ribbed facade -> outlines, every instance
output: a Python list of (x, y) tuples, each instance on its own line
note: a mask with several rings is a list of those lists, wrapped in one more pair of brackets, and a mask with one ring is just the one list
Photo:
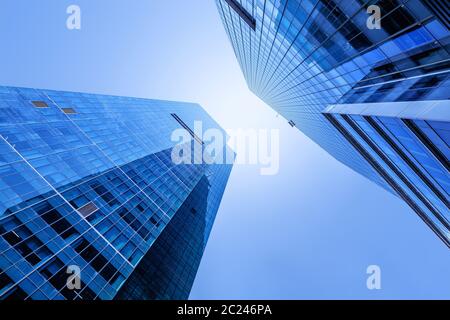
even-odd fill
[[(450, 117), (449, 44), (449, 1), (428, 0), (216, 0), (220, 15), (250, 89), (295, 126), (341, 162), (404, 199), (448, 245), (450, 239), (448, 150), (449, 146)], [(379, 8), (381, 19), (375, 19), (373, 15)], [(249, 24), (250, 16), (255, 22)]]
[[(171, 157), (175, 143), (170, 137), (176, 129), (194, 128), (194, 121), (201, 121), (204, 130), (211, 128), (222, 130), (199, 105), (194, 104), (111, 96), (20, 88), (0, 87), (0, 299), (168, 299), (187, 299), (231, 170), (232, 164), (174, 164)], [(81, 288), (73, 290), (66, 284), (73, 266), (80, 269)], [(197, 148), (194, 134), (188, 146), (195, 152), (202, 152), (203, 147)]]

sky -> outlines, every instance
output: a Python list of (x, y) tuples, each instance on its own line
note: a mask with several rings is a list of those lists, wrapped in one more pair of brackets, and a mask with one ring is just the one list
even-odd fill
[[(197, 299), (450, 299), (450, 255), (448, 249), (405, 203), (338, 162), (288, 123), (249, 91), (223, 27), (213, 0), (39, 0), (1, 0), (0, 5), (0, 32), (2, 43), (0, 54), (0, 85), (20, 86), (181, 101), (198, 102), (224, 129), (280, 129), (280, 170), (276, 176), (261, 176), (259, 166), (236, 165), (230, 177), (190, 298)], [(66, 29), (67, 7), (73, 3), (81, 7), (81, 30)], [(381, 267), (381, 290), (368, 290), (366, 269), (370, 264)]]

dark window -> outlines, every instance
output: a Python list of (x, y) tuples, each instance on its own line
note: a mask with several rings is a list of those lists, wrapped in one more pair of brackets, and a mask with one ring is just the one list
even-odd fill
[(44, 276), (56, 290), (62, 294), (66, 299), (71, 300), (75, 298), (76, 294), (75, 290), (69, 290), (67, 287), (67, 280), (69, 276), (66, 272), (64, 265), (58, 258), (54, 258), (39, 270), (42, 276)]
[(430, 88), (435, 87), (440, 84), (440, 82), (443, 80), (438, 78), (440, 77), (434, 76), (430, 76), (432, 77), (425, 77), (416, 82), (411, 88), (415, 89)]
[(116, 268), (112, 264), (108, 262), (104, 256), (99, 253), (99, 252), (94, 246), (90, 245), (88, 241), (83, 238), (75, 247), (75, 251), (87, 262), (91, 265), (91, 267), (95, 270), (107, 281), (112, 284), (118, 279), (119, 275)]
[(5, 296), (1, 298), (5, 300), (21, 301), (25, 300), (28, 296), (29, 295), (18, 286), (16, 286), (5, 295)]
[(3, 238), (32, 265), (36, 265), (43, 259), (51, 254), (51, 253), (36, 236), (31, 233), (25, 226), (21, 226), (17, 228), (12, 231), (7, 232), (4, 228), (0, 226), (0, 234), (3, 234)]
[(139, 220), (131, 213), (125, 208), (121, 208), (118, 212), (121, 218), (135, 231), (145, 240), (147, 241), (149, 236), (149, 232), (147, 228), (145, 228)]
[(130, 224), (137, 219), (125, 208), (121, 208), (118, 212), (121, 218), (129, 224)]
[(399, 101), (415, 101), (419, 100), (429, 93), (429, 90), (427, 89), (414, 89), (410, 88), (397, 99)]
[(398, 70), (393, 63), (387, 63), (383, 62), (384, 64), (377, 66), (373, 68), (371, 73), (370, 76), (371, 77), (383, 76), (388, 74), (391, 76), (387, 79), (383, 77), (384, 81), (398, 79), (402, 78), (402, 77)]
[(62, 216), (53, 206), (47, 202), (42, 205), (36, 206), (35, 210), (48, 225), (64, 239), (67, 239), (74, 235), (77, 235), (78, 233), (73, 227), (71, 223), (70, 223), (64, 218)]
[(155, 219), (153, 218), (155, 217), (151, 217), (150, 220), (151, 223), (157, 227), (159, 227), (160, 223), (161, 222), (159, 222)]
[(13, 284), (13, 282), (11, 278), (4, 272), (2, 270), (2, 273), (0, 273), (0, 292), (5, 288)]
[(398, 0), (381, 0), (376, 4), (381, 8), (382, 18), (381, 22), (382, 24), (383, 30), (392, 35), (404, 30), (409, 27), (415, 23), (415, 19), (414, 18), (403, 5), (400, 4)]
[[(79, 293), (75, 299), (76, 300), (90, 300), (99, 299), (93, 290), (86, 286), (85, 285), (83, 290)], [(83, 289), (83, 284), (82, 287)]]
[(115, 198), (105, 187), (97, 183), (95, 183), (91, 185), (91, 187), (105, 202), (111, 206), (118, 204), (117, 200)]
[(391, 90), (395, 88), (397, 83), (395, 82), (389, 82), (391, 83), (386, 83), (381, 86), (371, 95), (365, 99), (365, 102), (377, 102), (382, 101), (382, 100)]

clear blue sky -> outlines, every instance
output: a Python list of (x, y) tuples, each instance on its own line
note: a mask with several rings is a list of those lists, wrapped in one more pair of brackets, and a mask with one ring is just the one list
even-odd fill
[[(414, 213), (401, 201), (337, 162), (272, 111), (248, 91), (212, 0), (39, 0), (1, 0), (0, 5), (0, 31), (2, 46), (0, 53), (0, 84), (173, 100), (198, 102), (225, 128), (272, 128), (281, 130), (281, 144), (280, 173), (275, 176), (259, 176), (259, 167), (235, 166), (191, 295), (193, 299), (219, 299), (384, 298), (450, 298), (450, 252)], [(70, 31), (65, 28), (66, 9), (69, 4), (78, 4), (82, 10), (82, 31)], [(382, 268), (382, 290), (374, 292), (366, 288), (366, 267), (373, 263)]]

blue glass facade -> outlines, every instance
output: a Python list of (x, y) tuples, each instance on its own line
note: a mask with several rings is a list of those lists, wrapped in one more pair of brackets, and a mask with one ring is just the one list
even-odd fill
[[(450, 200), (449, 196), (450, 188), (449, 159), (450, 129), (448, 113), (450, 109), (450, 104), (448, 100), (439, 102), (433, 101), (423, 103), (423, 109), (419, 119), (410, 114), (410, 108), (409, 103), (388, 103), (380, 104), (374, 103), (368, 108), (373, 110), (361, 109), (360, 105), (336, 105), (329, 108), (326, 115), (330, 121), (366, 159), (397, 193), (400, 197), (404, 199), (446, 244), (450, 247)], [(383, 112), (383, 108), (388, 108), (388, 112)], [(436, 116), (440, 116), (443, 120), (437, 120)], [(393, 113), (398, 116), (387, 116)]]
[[(172, 131), (181, 128), (194, 128), (194, 121), (201, 121), (204, 130), (212, 128), (222, 130), (199, 105), (193, 104), (99, 95), (20, 88), (0, 87), (0, 299), (155, 299), (184, 299), (188, 296), (232, 167), (230, 164), (174, 164), (170, 156), (175, 142), (171, 140)], [(81, 288), (77, 291), (67, 288), (68, 266), (80, 267)], [(196, 148), (199, 137), (193, 135), (188, 147), (195, 153), (201, 153), (203, 148)]]
[[(450, 180), (448, 162), (450, 109), (449, 46), (450, 41), (448, 1), (436, 0), (216, 0), (224, 25), (250, 89), (283, 116), (337, 159), (405, 200), (439, 236), (449, 246), (450, 241), (448, 184)], [(381, 11), (381, 29), (368, 28), (371, 17), (368, 8), (375, 4)], [(240, 11), (230, 3), (236, 3), (256, 21), (251, 26)]]

